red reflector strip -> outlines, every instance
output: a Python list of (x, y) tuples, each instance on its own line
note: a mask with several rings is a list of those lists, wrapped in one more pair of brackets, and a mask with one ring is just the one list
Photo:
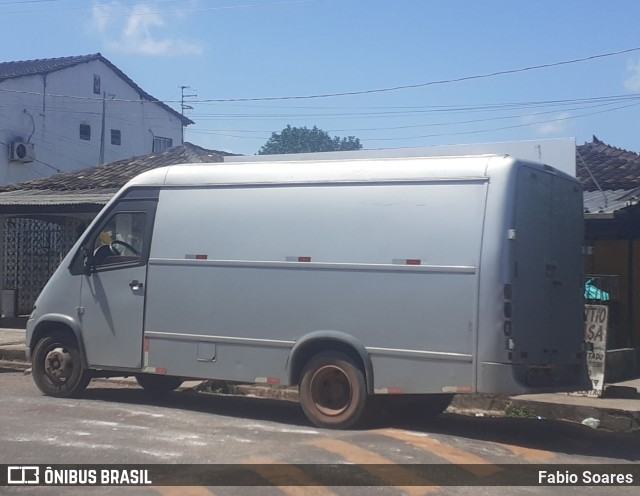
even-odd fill
[(288, 256), (284, 259), (288, 262), (304, 262), (308, 263), (312, 261), (312, 257), (308, 256)]
[(192, 260), (206, 260), (208, 259), (208, 255), (206, 254), (186, 254), (185, 257), (185, 259)]
[(405, 265), (421, 265), (421, 260), (419, 259), (407, 259), (405, 263), (407, 264)]
[(254, 381), (257, 384), (280, 384), (280, 378), (276, 377), (256, 377)]
[(165, 368), (156, 368), (155, 371), (158, 374), (162, 374), (166, 375), (167, 373), (167, 369)]
[(144, 341), (144, 351), (147, 352), (149, 351), (149, 346), (150, 340), (149, 338), (145, 338)]

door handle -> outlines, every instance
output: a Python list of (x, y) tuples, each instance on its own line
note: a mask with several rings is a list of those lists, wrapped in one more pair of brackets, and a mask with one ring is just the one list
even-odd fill
[(139, 290), (143, 288), (143, 283), (142, 283), (137, 280), (134, 280), (129, 283), (129, 287), (134, 291)]

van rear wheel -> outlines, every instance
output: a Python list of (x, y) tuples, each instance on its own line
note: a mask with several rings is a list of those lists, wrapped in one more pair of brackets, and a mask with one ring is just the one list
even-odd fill
[(146, 391), (155, 395), (166, 394), (178, 388), (183, 383), (183, 379), (179, 377), (153, 374), (140, 374), (136, 376), (137, 383)]
[(336, 352), (323, 352), (313, 357), (303, 369), (299, 396), (301, 405), (308, 418), (316, 425), (320, 427), (337, 428), (349, 428), (356, 424), (363, 414), (367, 399), (366, 385), (363, 372), (350, 357), (342, 353)]
[(42, 338), (35, 346), (32, 362), (32, 375), (39, 390), (46, 395), (56, 397), (73, 397), (79, 395), (87, 386), (91, 379), (90, 371), (83, 369), (80, 352), (75, 338), (68, 333), (56, 331)]

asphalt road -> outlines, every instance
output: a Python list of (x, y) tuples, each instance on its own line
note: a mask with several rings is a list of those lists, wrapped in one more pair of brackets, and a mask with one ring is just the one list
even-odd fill
[[(339, 431), (319, 429), (311, 426), (296, 403), (252, 398), (210, 396), (187, 391), (172, 393), (159, 400), (151, 398), (136, 386), (110, 380), (94, 380), (81, 399), (58, 399), (41, 396), (30, 377), (18, 372), (0, 370), (0, 463), (16, 465), (33, 464), (254, 464), (258, 476), (272, 485), (268, 487), (164, 487), (124, 488), (120, 487), (80, 488), (41, 487), (33, 488), (0, 487), (0, 494), (101, 494), (171, 496), (202, 496), (243, 494), (277, 495), (386, 494), (447, 494), (476, 496), (494, 494), (637, 494), (638, 487), (464, 487), (447, 485), (392, 487), (299, 487), (281, 484), (282, 474), (276, 464), (355, 464), (377, 480), (406, 480), (406, 485), (429, 477), (409, 469), (411, 464), (443, 464), (466, 475), (470, 472), (489, 481), (503, 470), (495, 464), (613, 464), (623, 474), (626, 464), (640, 462), (640, 435), (602, 432), (567, 423), (531, 419), (467, 417), (447, 414), (428, 422), (405, 424), (381, 417), (370, 429)], [(309, 485), (311, 476), (303, 471), (291, 469), (299, 481)], [(380, 469), (380, 465), (393, 466), (393, 476)]]

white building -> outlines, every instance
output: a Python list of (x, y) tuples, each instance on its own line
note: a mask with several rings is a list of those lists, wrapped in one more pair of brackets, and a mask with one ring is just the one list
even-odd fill
[(0, 185), (20, 182), (45, 177), (58, 172), (66, 172), (162, 150), (182, 144), (182, 127), (194, 123), (165, 104), (154, 99), (100, 53), (90, 55), (0, 63)]

